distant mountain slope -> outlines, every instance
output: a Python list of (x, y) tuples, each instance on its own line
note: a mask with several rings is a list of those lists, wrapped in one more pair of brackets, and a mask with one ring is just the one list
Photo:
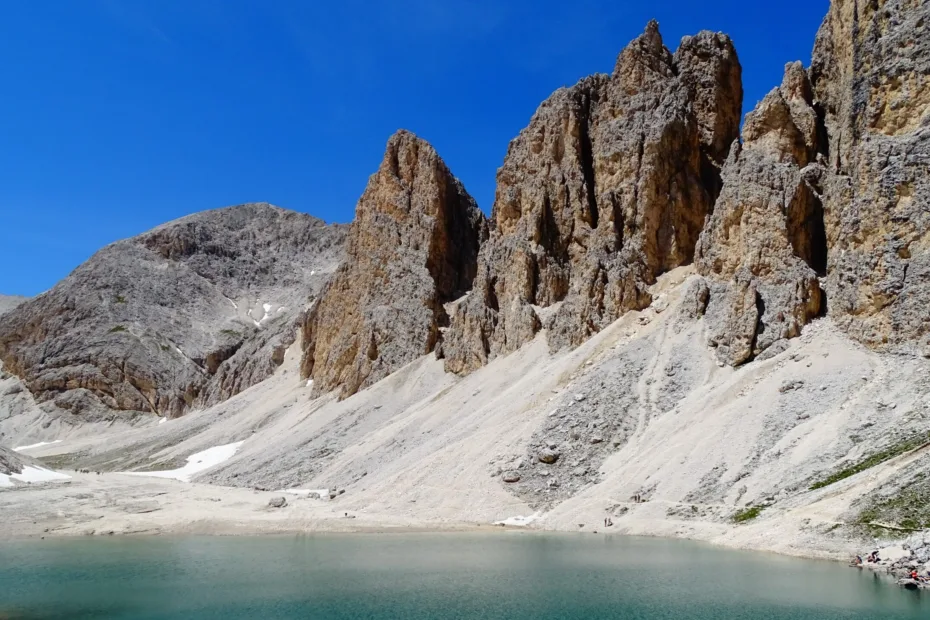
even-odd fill
[(27, 300), (27, 297), (17, 296), (0, 295), (0, 316), (12, 310)]
[(175, 417), (191, 407), (217, 402), (269, 376), (294, 338), (293, 322), (326, 283), (341, 259), (345, 227), (329, 226), (317, 218), (265, 204), (248, 204), (190, 215), (102, 249), (51, 290), (14, 308), (0, 325), (0, 357), (6, 370), (20, 376), (39, 401), (51, 401), (76, 413), (104, 406), (114, 409), (149, 411)]

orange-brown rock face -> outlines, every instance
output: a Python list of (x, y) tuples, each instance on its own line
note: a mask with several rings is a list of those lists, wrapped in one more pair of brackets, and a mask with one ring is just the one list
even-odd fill
[(359, 201), (347, 243), (346, 258), (316, 306), (309, 313), (303, 329), (304, 356), (302, 367), (304, 375), (313, 379), (316, 392), (340, 388), (342, 397), (349, 396), (430, 351), (440, 342), (440, 329), (449, 322), (443, 305), (467, 292), (475, 275), (479, 244), (487, 234), (486, 220), (460, 182), (453, 177), (432, 146), (410, 133), (401, 131), (390, 138), (383, 161)]
[(697, 239), (719, 189), (719, 166), (737, 135), (742, 97), (740, 66), (729, 38), (708, 32), (685, 38), (675, 57), (664, 46), (655, 21), (620, 54), (613, 75), (588, 77), (571, 88), (560, 89), (541, 105), (526, 129), (512, 142), (499, 173), (490, 240), (482, 250), (473, 292), (456, 310), (442, 350), (449, 371), (472, 371), (496, 355), (516, 350), (546, 326), (551, 347), (575, 346), (629, 310), (642, 308), (652, 301), (646, 289), (660, 273), (691, 261)]
[(874, 2), (835, 0), (817, 36), (811, 71), (815, 95), (822, 110), (829, 139), (827, 173), (822, 184), (829, 255), (829, 275), (827, 282), (830, 314), (850, 335), (872, 346), (915, 344), (926, 354), (930, 354), (930, 209), (930, 3), (920, 0), (885, 0)]
[(710, 295), (706, 315), (710, 344), (716, 347), (719, 359), (732, 365), (740, 364), (765, 351), (782, 340), (799, 335), (801, 328), (821, 311), (823, 299), (817, 276), (826, 269), (826, 241), (824, 236), (822, 208), (815, 187), (822, 171), (816, 163), (819, 135), (809, 79), (800, 63), (788, 64), (782, 86), (771, 91), (746, 119), (743, 145), (736, 144), (723, 170), (723, 189), (697, 247), (695, 261), (699, 272), (707, 278)]

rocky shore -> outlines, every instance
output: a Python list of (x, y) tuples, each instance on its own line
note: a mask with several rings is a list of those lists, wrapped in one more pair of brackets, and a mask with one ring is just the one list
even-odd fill
[[(878, 561), (870, 562), (866, 559), (860, 564), (854, 562), (854, 566), (888, 574), (894, 577), (898, 584), (909, 589), (923, 589), (930, 590), (930, 529), (920, 532), (914, 533), (899, 545), (883, 547), (872, 551), (878, 555)], [(916, 570), (918, 576), (916, 580), (911, 577)], [(866, 558), (871, 554), (866, 554)]]

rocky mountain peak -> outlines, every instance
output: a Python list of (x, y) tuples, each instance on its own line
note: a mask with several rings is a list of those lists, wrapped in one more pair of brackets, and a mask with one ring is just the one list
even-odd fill
[(359, 201), (346, 245), (346, 258), (319, 301), (309, 313), (303, 327), (304, 345), (303, 374), (313, 379), (317, 392), (339, 388), (344, 398), (436, 348), (448, 319), (444, 305), (463, 294), (470, 286), (475, 274), (479, 245), (487, 235), (487, 222), (470, 195), (452, 174), (430, 144), (407, 131), (399, 131), (389, 139), (383, 160)]
[(674, 77), (676, 70), (671, 53), (665, 45), (659, 29), (659, 23), (653, 19), (647, 25), (643, 33), (627, 45), (617, 58), (612, 78), (619, 81), (628, 89), (632, 91), (647, 87), (648, 83), (658, 79), (665, 79)]
[(736, 137), (742, 99), (739, 62), (727, 37), (704, 32), (686, 41), (678, 59), (665, 47), (655, 21), (620, 53), (612, 76), (591, 76), (571, 87), (560, 89), (541, 105), (527, 126), (511, 143), (500, 171), (493, 213), (496, 228), (481, 253), (473, 294), (456, 309), (442, 349), (448, 370), (465, 373), (485, 363), (490, 357), (517, 349), (545, 327), (553, 349), (576, 345), (626, 312), (650, 304), (647, 288), (659, 274), (692, 260), (695, 244), (719, 189), (719, 161)]
[(734, 136), (738, 136), (741, 120), (741, 109), (734, 108), (733, 101), (742, 101), (742, 71), (734, 45), (727, 35), (704, 30), (693, 36), (684, 36), (674, 56), (674, 63), (678, 70), (682, 81), (688, 87), (700, 131), (700, 137), (706, 159), (704, 182), (713, 185), (715, 193), (719, 193), (719, 171), (729, 152)]
[(15, 307), (0, 320), (0, 358), (6, 371), (19, 375), (38, 401), (54, 403), (60, 409), (91, 415), (100, 409), (142, 411), (177, 417), (192, 407), (216, 403), (268, 377), (281, 362), (284, 349), (295, 339), (294, 319), (321, 289), (341, 258), (344, 227), (326, 225), (316, 218), (260, 202), (198, 213), (164, 224), (142, 235), (107, 245), (52, 289)]
[(753, 111), (747, 114), (743, 131), (744, 149), (761, 149), (785, 163), (791, 163), (803, 167), (813, 160), (818, 149), (818, 118), (813, 106), (812, 88), (806, 72), (800, 62), (787, 64), (782, 85), (772, 90)]

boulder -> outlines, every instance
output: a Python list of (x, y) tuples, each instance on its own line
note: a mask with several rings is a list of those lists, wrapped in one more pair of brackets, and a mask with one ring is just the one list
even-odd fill
[(274, 508), (282, 508), (287, 506), (287, 502), (286, 498), (282, 496), (277, 496), (279, 497), (274, 497), (269, 500), (268, 506)]
[(538, 451), (537, 456), (538, 460), (543, 463), (548, 464), (553, 464), (558, 460), (560, 456), (560, 452), (556, 450), (549, 448), (545, 448)]

